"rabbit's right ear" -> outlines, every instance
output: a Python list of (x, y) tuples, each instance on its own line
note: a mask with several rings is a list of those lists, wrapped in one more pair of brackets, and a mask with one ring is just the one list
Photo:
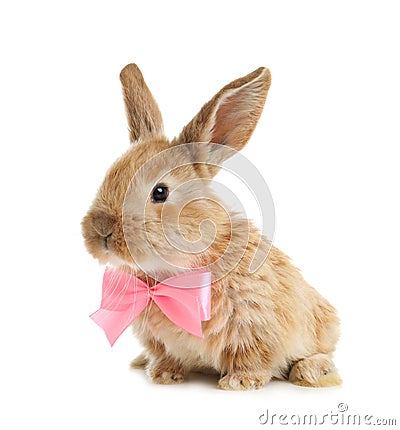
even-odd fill
[(131, 143), (147, 137), (164, 136), (162, 116), (157, 104), (145, 82), (141, 72), (136, 64), (129, 64), (120, 72), (120, 78), (122, 85), (125, 104), (130, 134), (130, 139)]
[[(202, 108), (189, 124), (184, 127), (181, 133), (175, 140), (174, 144), (197, 143), (201, 142), (218, 144), (220, 145), (209, 145), (209, 152), (205, 158), (198, 157), (198, 153), (193, 157), (195, 161), (214, 163), (218, 164), (244, 147), (248, 141), (256, 126), (264, 106), (271, 81), (270, 71), (263, 66), (253, 72), (226, 85), (206, 104)], [(215, 175), (219, 169), (210, 165), (209, 170), (211, 175)]]

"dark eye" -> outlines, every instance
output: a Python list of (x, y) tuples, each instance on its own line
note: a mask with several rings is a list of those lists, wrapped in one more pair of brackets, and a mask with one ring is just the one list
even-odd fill
[(168, 196), (169, 192), (168, 187), (164, 185), (160, 184), (159, 184), (153, 189), (152, 194), (152, 200), (154, 203), (158, 203), (165, 202)]

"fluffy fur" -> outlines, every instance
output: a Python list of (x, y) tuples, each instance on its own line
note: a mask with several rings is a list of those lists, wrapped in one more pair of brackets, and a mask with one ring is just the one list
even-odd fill
[[(152, 302), (132, 325), (146, 350), (132, 363), (133, 367), (144, 367), (155, 383), (172, 384), (181, 382), (190, 370), (207, 370), (220, 374), (219, 387), (223, 389), (240, 390), (260, 388), (273, 377), (286, 379), (295, 384), (315, 387), (341, 384), (340, 378), (331, 359), (339, 334), (339, 321), (335, 310), (315, 289), (308, 285), (286, 255), (269, 243), (249, 221), (227, 211), (209, 185), (225, 155), (213, 150), (213, 142), (238, 150), (242, 149), (249, 139), (261, 114), (271, 81), (269, 69), (261, 68), (227, 85), (209, 101), (175, 139), (170, 141), (164, 136), (161, 114), (137, 66), (130, 64), (123, 69), (121, 77), (132, 145), (125, 154), (112, 165), (90, 209), (82, 222), (83, 234), (88, 251), (102, 263), (110, 263), (139, 277), (150, 284), (176, 273), (201, 267), (211, 268), (215, 281), (212, 285), (212, 319), (203, 323), (204, 340), (193, 336), (176, 326)], [(164, 204), (155, 204), (148, 198), (152, 188), (160, 181), (175, 190)], [(249, 273), (249, 265), (261, 239), (261, 246), (271, 247), (268, 257), (256, 273)], [(199, 249), (195, 253), (178, 247), (165, 237), (165, 229), (173, 235), (179, 225), (180, 238)], [(211, 142), (201, 150), (191, 146), (189, 142)], [(202, 197), (188, 200), (187, 195)], [(226, 274), (227, 267), (234, 269)]]

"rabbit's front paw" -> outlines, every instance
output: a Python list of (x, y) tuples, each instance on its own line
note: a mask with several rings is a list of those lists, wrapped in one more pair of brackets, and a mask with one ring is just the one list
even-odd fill
[(158, 366), (155, 366), (148, 371), (150, 377), (154, 383), (161, 384), (178, 384), (184, 382), (184, 375), (182, 371), (162, 368)]
[(144, 353), (141, 354), (131, 361), (130, 366), (130, 368), (135, 369), (142, 369), (147, 365), (149, 360), (148, 359)]
[(240, 372), (240, 373), (227, 374), (219, 380), (218, 384), (218, 388), (225, 390), (245, 390), (260, 389), (264, 384), (268, 382), (269, 378), (264, 377)]

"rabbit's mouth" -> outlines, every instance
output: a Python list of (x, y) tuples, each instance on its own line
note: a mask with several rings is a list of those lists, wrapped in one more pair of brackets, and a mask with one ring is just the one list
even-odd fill
[(113, 266), (117, 268), (121, 266), (126, 265), (130, 266), (133, 264), (130, 262), (128, 262), (124, 259), (120, 257), (113, 252), (109, 250), (105, 251), (106, 258), (106, 262), (104, 263), (108, 263)]

